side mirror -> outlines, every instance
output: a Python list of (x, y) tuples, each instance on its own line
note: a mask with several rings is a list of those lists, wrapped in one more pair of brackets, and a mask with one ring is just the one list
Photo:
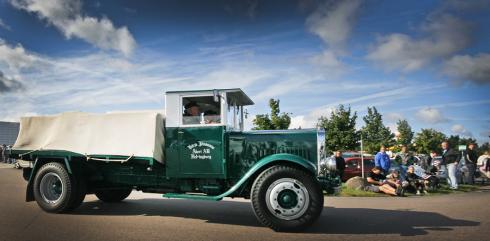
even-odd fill
[(219, 99), (219, 94), (218, 90), (214, 89), (213, 92), (214, 103), (215, 102), (219, 102), (220, 98)]

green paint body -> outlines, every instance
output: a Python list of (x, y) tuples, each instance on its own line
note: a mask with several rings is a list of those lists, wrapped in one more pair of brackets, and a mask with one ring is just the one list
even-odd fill
[[(165, 163), (160, 163), (148, 157), (132, 157), (128, 162), (120, 162), (116, 160), (125, 160), (128, 156), (97, 155), (92, 157), (109, 160), (105, 161), (88, 160), (84, 154), (58, 150), (20, 151), (12, 151), (12, 157), (35, 162), (29, 177), (27, 201), (29, 199), (29, 189), (32, 185), (34, 174), (41, 165), (50, 161), (58, 161), (65, 164), (69, 173), (78, 172), (89, 182), (89, 192), (99, 189), (111, 188), (130, 187), (147, 192), (164, 193), (164, 197), (181, 198), (187, 198), (216, 201), (228, 196), (237, 197), (248, 197), (248, 188), (260, 172), (274, 164), (293, 165), (317, 176), (318, 159), (317, 154), (317, 130), (250, 131), (246, 132), (240, 132), (229, 130), (224, 126), (201, 126), (203, 127), (165, 128)], [(319, 182), (326, 191), (333, 190), (340, 185), (337, 176), (333, 174), (327, 177), (318, 177)], [(199, 195), (189, 193), (200, 193)]]

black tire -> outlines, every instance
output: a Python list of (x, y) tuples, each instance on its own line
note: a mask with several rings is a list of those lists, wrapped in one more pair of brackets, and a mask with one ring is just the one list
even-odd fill
[(132, 191), (132, 189), (121, 189), (113, 190), (109, 189), (107, 190), (100, 190), (95, 192), (95, 194), (99, 200), (106, 202), (119, 202), (123, 200), (129, 196)]
[(68, 209), (66, 210), (73, 210), (79, 207), (83, 202), (86, 196), (87, 189), (86, 182), (83, 178), (77, 175), (76, 176), (76, 180), (74, 180), (76, 188), (75, 190), (74, 188), (74, 197), (71, 202)]
[[(276, 231), (300, 231), (309, 226), (319, 217), (323, 209), (324, 198), (322, 190), (317, 180), (310, 174), (302, 170), (293, 167), (276, 165), (269, 168), (262, 172), (256, 179), (252, 187), (251, 195), (252, 207), (257, 218), (263, 225), (267, 226)], [(305, 199), (301, 211), (294, 215), (298, 217), (293, 216), (289, 217), (278, 217), (278, 215), (282, 215), (281, 211), (276, 208), (276, 214), (272, 213), (271, 210), (273, 204), (267, 200), (272, 200), (271, 196), (276, 194), (271, 193), (268, 194), (268, 190), (273, 190), (278, 181), (280, 186), (282, 180), (294, 180), (303, 185), (301, 190), (307, 189), (307, 195), (304, 195)], [(286, 215), (289, 210), (287, 208), (283, 210)]]
[[(33, 190), (35, 199), (38, 204), (44, 211), (52, 213), (61, 213), (70, 210), (72, 204), (73, 204), (76, 197), (76, 188), (72, 179), (62, 164), (54, 162), (50, 162), (42, 166), (35, 175)], [(59, 183), (58, 188), (54, 191), (47, 190), (50, 185), (48, 186), (49, 180), (57, 180), (54, 182)], [(62, 188), (59, 188), (60, 184)], [(54, 189), (54, 187), (50, 189)]]

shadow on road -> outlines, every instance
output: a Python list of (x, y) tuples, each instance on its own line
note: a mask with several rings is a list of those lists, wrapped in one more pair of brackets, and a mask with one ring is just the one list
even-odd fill
[[(478, 226), (480, 222), (453, 219), (437, 213), (403, 210), (391, 210), (360, 208), (341, 208), (325, 207), (321, 216), (315, 224), (303, 232), (310, 233), (339, 234), (399, 234), (405, 236), (423, 235), (428, 234), (427, 230), (450, 231), (452, 227), (471, 226)], [(143, 199), (139, 200), (127, 200), (120, 203), (110, 204), (97, 201), (86, 202), (70, 215), (82, 215), (153, 216), (179, 217), (184, 218), (200, 219), (210, 223), (262, 227), (255, 217), (251, 207), (250, 203), (226, 201), (217, 202), (165, 199)]]

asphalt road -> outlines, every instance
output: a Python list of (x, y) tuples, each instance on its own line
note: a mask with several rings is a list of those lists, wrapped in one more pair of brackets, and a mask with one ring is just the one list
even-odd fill
[(117, 241), (132, 240), (291, 240), (463, 240), (487, 240), (490, 235), (490, 189), (469, 193), (438, 196), (398, 198), (394, 197), (359, 198), (329, 197), (325, 199), (325, 206), (321, 217), (312, 227), (301, 233), (278, 233), (261, 226), (255, 218), (249, 201), (240, 199), (228, 199), (220, 202), (166, 199), (156, 194), (146, 194), (135, 192), (124, 202), (116, 204), (105, 204), (99, 201), (92, 195), (87, 196), (81, 207), (71, 214), (49, 214), (40, 210), (35, 202), (24, 203), (26, 181), (21, 178), (21, 172), (0, 163), (0, 241), (30, 240), (91, 240)]

